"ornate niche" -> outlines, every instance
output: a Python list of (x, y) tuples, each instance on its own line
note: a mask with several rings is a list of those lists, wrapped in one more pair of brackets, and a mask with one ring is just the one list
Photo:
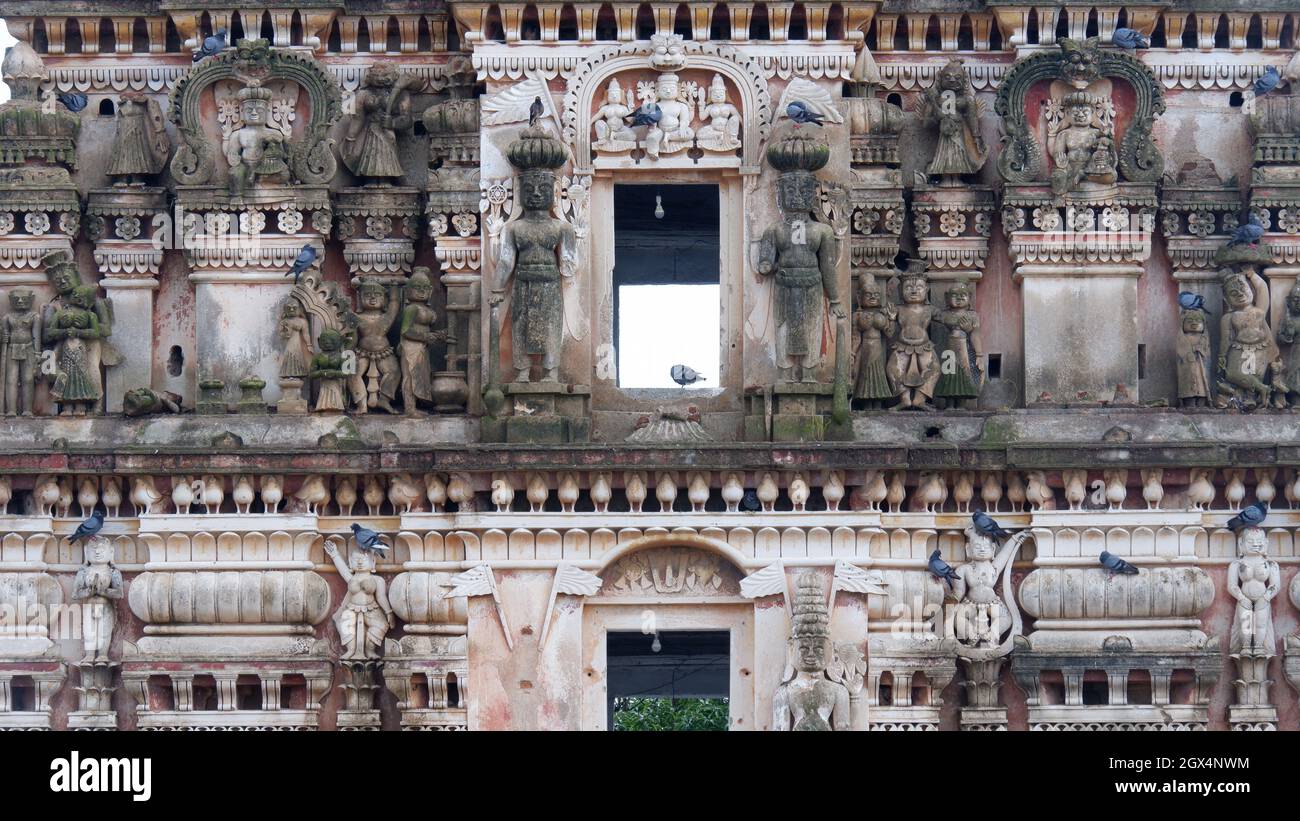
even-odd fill
[(720, 554), (694, 547), (661, 547), (631, 553), (616, 561), (601, 574), (603, 582), (599, 592), (600, 596), (640, 596), (735, 597), (740, 595), (740, 575), (738, 570)]
[(338, 168), (328, 131), (342, 116), (341, 94), (335, 81), (318, 62), (301, 52), (271, 48), (266, 40), (245, 40), (218, 55), (204, 60), (177, 82), (170, 95), (169, 116), (180, 132), (181, 142), (170, 165), (181, 202), (193, 208), (248, 212), (246, 221), (260, 228), (266, 224), (265, 213), (261, 219), (252, 215), (269, 209), (283, 233), (298, 233), (304, 210), (325, 212), (312, 215), (312, 225), (322, 234), (329, 230), (327, 186)]
[[(1004, 182), (1002, 218), (1017, 281), (1024, 283), (1025, 403), (1091, 404), (1138, 401), (1136, 290), (1150, 248), (1158, 203), (1156, 187), (1163, 173), (1163, 160), (1151, 136), (1153, 121), (1165, 108), (1161, 89), (1151, 71), (1133, 56), (1101, 46), (1095, 37), (1082, 41), (1060, 37), (1057, 50), (1041, 52), (1016, 63), (1003, 80), (994, 106), (1006, 132), (997, 168)], [(1098, 340), (1089, 345), (1076, 345), (1079, 339)]]
[(570, 77), (564, 99), (563, 138), (572, 147), (577, 168), (625, 168), (664, 165), (692, 167), (759, 167), (760, 149), (770, 133), (774, 117), (766, 79), (756, 62), (729, 46), (708, 42), (686, 41), (677, 34), (657, 34), (648, 42), (628, 43), (602, 51), (581, 63)]

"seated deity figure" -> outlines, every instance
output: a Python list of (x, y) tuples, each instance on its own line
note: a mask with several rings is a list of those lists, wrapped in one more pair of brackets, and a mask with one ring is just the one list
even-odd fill
[(373, 553), (360, 547), (351, 551), (346, 566), (340, 556), (337, 537), (330, 537), (325, 543), (324, 550), (347, 585), (347, 594), (333, 617), (343, 648), (340, 661), (362, 661), (380, 658), (384, 639), (395, 623), (393, 608), (388, 599), (385, 579), (375, 573), (375, 558)]
[(793, 609), (793, 625), (790, 646), (791, 658), (773, 700), (773, 729), (779, 731), (847, 731), (851, 728), (850, 693), (845, 685), (828, 677), (827, 671), (832, 659), (829, 625), (829, 612), (818, 576), (813, 573), (805, 573), (798, 578)]
[(1245, 272), (1226, 270), (1221, 273), (1225, 310), (1220, 322), (1220, 353), (1217, 365), (1222, 377), (1219, 384), (1220, 404), (1225, 405), (1235, 402), (1250, 408), (1268, 405), (1273, 388), (1267, 379), (1271, 370), (1275, 376), (1282, 371), (1279, 351), (1268, 324), (1269, 298), (1267, 284), (1253, 268)]
[(620, 83), (614, 77), (607, 87), (606, 103), (597, 110), (593, 125), (597, 141), (592, 144), (593, 149), (608, 151), (625, 151), (635, 147), (637, 140), (637, 133), (625, 123), (634, 110), (625, 103)]
[(1267, 556), (1267, 536), (1261, 527), (1247, 527), (1239, 533), (1237, 539), (1239, 556), (1229, 567), (1227, 590), (1237, 602), (1230, 639), (1230, 654), (1234, 657), (1270, 658), (1276, 654), (1276, 643), (1272, 612), (1272, 601), (1281, 589), (1279, 564)]
[(1061, 111), (1055, 119), (1049, 119), (1048, 136), (1049, 151), (1055, 166), (1050, 177), (1053, 193), (1060, 195), (1076, 190), (1083, 184), (1110, 185), (1117, 181), (1118, 156), (1114, 144), (1113, 125), (1109, 117), (1098, 114), (1098, 104), (1104, 106), (1109, 104), (1095, 99), (1089, 93), (1080, 91), (1066, 94), (1060, 102)]
[(722, 76), (715, 74), (708, 90), (706, 101), (701, 101), (700, 118), (703, 122), (697, 132), (697, 137), (700, 147), (720, 151), (729, 151), (741, 147), (739, 133), (741, 125), (741, 115), (738, 109), (727, 100), (727, 89)]
[(657, 160), (661, 153), (670, 154), (690, 147), (696, 132), (690, 127), (693, 119), (693, 107), (679, 100), (680, 80), (676, 73), (666, 72), (660, 74), (656, 82), (656, 102), (661, 115), (659, 122), (648, 129), (644, 141), (646, 155)]
[(114, 547), (108, 539), (102, 536), (93, 536), (86, 540), (84, 547), (85, 562), (75, 575), (73, 586), (73, 601), (84, 602), (83, 629), (84, 663), (107, 661), (113, 631), (116, 621), (114, 600), (123, 598), (124, 590), (122, 574), (114, 564)]
[(230, 133), (223, 141), (223, 152), (230, 167), (230, 190), (233, 195), (242, 195), (250, 185), (255, 185), (258, 177), (281, 175), (288, 172), (286, 140), (284, 134), (269, 124), (272, 92), (254, 83), (240, 90), (237, 95), (240, 106), (241, 126)]

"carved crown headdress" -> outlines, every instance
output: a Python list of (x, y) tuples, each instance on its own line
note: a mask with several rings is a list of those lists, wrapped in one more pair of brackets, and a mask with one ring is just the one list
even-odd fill
[(238, 91), (237, 96), (239, 101), (253, 100), (270, 101), (273, 95), (270, 89), (262, 87), (260, 83), (253, 82)]
[(906, 261), (905, 266), (899, 273), (900, 282), (905, 282), (909, 280), (918, 279), (928, 282), (928, 263), (925, 259), (911, 258)]
[(818, 576), (813, 573), (805, 573), (798, 577), (793, 610), (793, 634), (795, 638), (829, 638), (829, 613)]
[(822, 168), (828, 163), (830, 155), (829, 145), (824, 141), (818, 139), (811, 134), (792, 130), (784, 138), (769, 145), (766, 154), (769, 164), (777, 170), (784, 173), (797, 171), (814, 172)]
[(507, 147), (507, 158), (512, 165), (521, 171), (536, 170), (554, 170), (564, 165), (567, 160), (567, 155), (563, 144), (541, 127), (530, 127), (521, 132), (520, 136)]

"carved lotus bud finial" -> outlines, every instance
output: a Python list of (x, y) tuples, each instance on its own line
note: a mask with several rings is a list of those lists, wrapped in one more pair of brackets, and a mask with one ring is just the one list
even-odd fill
[(827, 605), (823, 594), (820, 580), (816, 574), (809, 572), (798, 577), (793, 610), (793, 634), (796, 638), (803, 637), (829, 638), (829, 617)]
[(804, 133), (800, 130), (793, 130), (780, 140), (769, 145), (766, 156), (770, 165), (781, 172), (799, 171), (814, 172), (827, 165), (830, 155), (829, 144), (809, 133)]
[(6, 83), (10, 83), (26, 81), (43, 81), (46, 76), (46, 71), (43, 61), (37, 52), (27, 43), (20, 40), (12, 46), (8, 48), (0, 70)]
[(512, 165), (522, 171), (537, 169), (555, 169), (564, 165), (567, 159), (565, 148), (561, 142), (540, 127), (533, 127), (524, 130), (517, 139), (507, 147), (507, 158)]

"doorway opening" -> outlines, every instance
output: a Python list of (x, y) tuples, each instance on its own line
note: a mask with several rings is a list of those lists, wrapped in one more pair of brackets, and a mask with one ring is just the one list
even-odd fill
[[(618, 384), (620, 388), (720, 389), (719, 375), (722, 344), (720, 270), (720, 205), (718, 185), (672, 185), (640, 184), (614, 186), (614, 335)], [(672, 370), (682, 364), (703, 378), (682, 386), (683, 371)]]
[(610, 729), (627, 731), (702, 730), (722, 731), (729, 727), (730, 669), (730, 632), (723, 631), (664, 631), (648, 634), (637, 631), (608, 631), (607, 636), (608, 716), (607, 725)]

